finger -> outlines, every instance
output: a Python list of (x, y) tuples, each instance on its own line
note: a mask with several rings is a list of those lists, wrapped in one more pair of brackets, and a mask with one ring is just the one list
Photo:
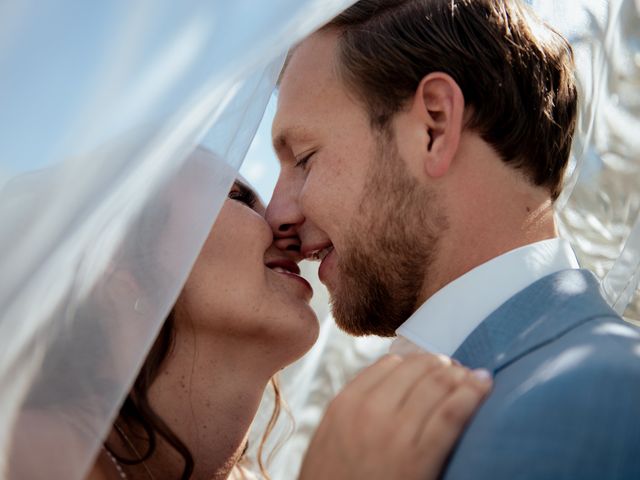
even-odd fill
[(408, 397), (410, 393), (425, 375), (427, 375), (437, 368), (451, 366), (451, 359), (444, 356), (423, 353), (408, 356), (384, 377), (380, 379), (378, 383), (372, 387), (368, 394), (371, 401), (377, 402), (385, 408), (393, 412), (397, 412), (402, 406)]
[(452, 365), (438, 367), (422, 377), (408, 394), (399, 412), (403, 420), (409, 425), (413, 425), (416, 432), (421, 431), (427, 421), (433, 413), (435, 409), (443, 400), (448, 395), (464, 381), (468, 374), (468, 370), (463, 367)]
[(385, 355), (378, 360), (373, 364), (361, 371), (343, 390), (343, 392), (368, 392), (399, 365), (403, 361), (402, 358), (396, 355)]
[(476, 377), (473, 372), (468, 372), (466, 378), (439, 403), (424, 425), (424, 429), (417, 435), (416, 442), (420, 451), (428, 452), (430, 459), (429, 464), (433, 465), (439, 471), (454, 445), (465, 427), (479, 406), (490, 391), (492, 383), (490, 376)]

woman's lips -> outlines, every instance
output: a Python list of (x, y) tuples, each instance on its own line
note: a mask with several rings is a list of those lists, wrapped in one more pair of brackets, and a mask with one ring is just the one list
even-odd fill
[(287, 277), (296, 281), (300, 284), (304, 286), (307, 291), (313, 296), (313, 290), (309, 282), (300, 275), (300, 270), (296, 263), (290, 260), (280, 259), (282, 260), (275, 260), (267, 263), (266, 266), (274, 272)]
[(300, 274), (300, 270), (297, 264), (293, 261), (289, 259), (284, 258), (280, 259), (269, 260), (266, 264), (266, 266), (271, 269), (278, 268), (285, 271), (298, 275)]

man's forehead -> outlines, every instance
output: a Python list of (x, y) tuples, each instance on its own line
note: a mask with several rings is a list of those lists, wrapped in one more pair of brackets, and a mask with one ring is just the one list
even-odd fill
[(294, 142), (302, 142), (308, 140), (313, 136), (309, 124), (310, 118), (314, 116), (317, 107), (312, 100), (313, 92), (308, 95), (302, 95), (298, 98), (291, 96), (290, 101), (282, 102), (279, 94), (278, 104), (272, 127), (272, 139), (274, 148), (278, 151), (289, 146)]
[(278, 105), (272, 128), (273, 144), (276, 149), (285, 147), (292, 141), (303, 141), (311, 137), (312, 132), (304, 125), (305, 121), (319, 111), (323, 106), (318, 100), (326, 97), (330, 89), (336, 88), (336, 80), (334, 54), (337, 36), (331, 33), (319, 32), (312, 35), (299, 44), (291, 55), (282, 76), (278, 94)]
[(336, 31), (328, 30), (322, 30), (312, 34), (308, 37), (296, 45), (290, 52), (285, 65), (285, 70), (282, 75), (282, 82), (286, 79), (288, 72), (292, 70), (296, 71), (296, 76), (301, 71), (314, 71), (315, 69), (326, 70), (328, 66), (334, 63), (335, 55), (339, 36)]

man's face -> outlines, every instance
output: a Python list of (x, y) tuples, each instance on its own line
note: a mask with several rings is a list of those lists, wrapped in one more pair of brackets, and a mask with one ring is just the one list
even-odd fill
[(319, 275), (331, 294), (334, 317), (341, 328), (354, 335), (374, 334), (391, 337), (397, 328), (415, 309), (421, 289), (437, 246), (438, 230), (445, 227), (445, 220), (437, 217), (434, 197), (409, 174), (398, 152), (392, 129), (380, 130), (372, 128), (367, 112), (345, 87), (336, 74), (335, 59), (336, 35), (322, 32), (312, 36), (301, 44), (292, 56), (281, 83), (278, 99), (278, 110), (273, 126), (274, 145), (281, 163), (281, 172), (266, 216), (278, 238), (297, 234), (302, 242), (302, 255), (321, 260)]

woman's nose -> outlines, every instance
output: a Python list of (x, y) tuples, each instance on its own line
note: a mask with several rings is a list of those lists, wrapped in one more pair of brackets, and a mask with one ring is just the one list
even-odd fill
[(297, 263), (304, 259), (301, 253), (301, 242), (298, 235), (291, 236), (282, 238), (274, 237), (274, 243), (275, 247), (286, 254), (286, 256)]

